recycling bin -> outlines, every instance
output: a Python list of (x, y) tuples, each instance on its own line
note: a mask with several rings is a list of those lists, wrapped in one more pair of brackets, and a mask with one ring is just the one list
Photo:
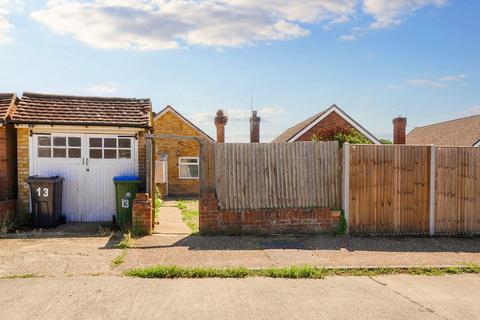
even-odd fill
[(114, 219), (115, 224), (120, 227), (130, 227), (132, 223), (132, 205), (138, 191), (139, 185), (141, 183), (141, 179), (137, 176), (117, 176), (112, 179), (115, 185), (116, 193), (116, 215)]
[(29, 176), (28, 181), (30, 188), (32, 213), (31, 211), (31, 222), (34, 227), (42, 228), (55, 227), (65, 222), (65, 218), (62, 213), (62, 185), (65, 178), (58, 176), (49, 177), (35, 176)]

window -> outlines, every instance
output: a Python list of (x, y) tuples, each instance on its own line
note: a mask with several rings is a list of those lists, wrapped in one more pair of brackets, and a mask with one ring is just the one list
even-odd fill
[(89, 157), (93, 159), (131, 159), (131, 138), (89, 138)]
[(38, 150), (37, 148), (38, 157), (43, 158), (81, 158), (81, 138), (77, 137), (53, 136), (37, 136), (37, 140)]
[(179, 178), (182, 179), (198, 179), (199, 177), (199, 158), (197, 157), (180, 157), (179, 160)]

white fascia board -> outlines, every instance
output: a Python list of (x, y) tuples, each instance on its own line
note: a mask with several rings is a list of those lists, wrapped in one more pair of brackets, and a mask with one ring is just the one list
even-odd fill
[(372, 135), (362, 127), (360, 126), (354, 121), (346, 114), (342, 110), (335, 106), (332, 106), (331, 108), (310, 124), (286, 142), (294, 142), (304, 134), (333, 112), (335, 112), (339, 115), (346, 121), (375, 144), (382, 144), (379, 140)]

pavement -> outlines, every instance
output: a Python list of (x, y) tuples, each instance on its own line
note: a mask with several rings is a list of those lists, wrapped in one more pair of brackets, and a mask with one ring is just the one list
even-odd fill
[(333, 277), (322, 280), (299, 280), (258, 278), (236, 279), (183, 279), (167, 280), (118, 277), (93, 277), (6, 279), (0, 280), (0, 307), (2, 319), (205, 319), (386, 319), (480, 319), (480, 275), (463, 275), (436, 277), (397, 275), (377, 277)]
[(159, 212), (160, 212), (158, 220), (159, 220), (159, 224), (155, 225), (154, 233), (158, 234), (171, 235), (187, 235), (191, 233), (191, 231), (187, 225), (183, 221), (181, 217), (181, 212), (176, 206), (176, 201), (166, 200), (162, 205)]

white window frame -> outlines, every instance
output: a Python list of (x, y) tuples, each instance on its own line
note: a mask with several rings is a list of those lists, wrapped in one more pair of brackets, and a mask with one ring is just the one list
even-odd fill
[[(179, 156), (178, 161), (179, 179), (186, 180), (198, 180), (200, 176), (196, 177), (182, 177), (181, 174), (181, 166), (189, 166), (196, 165), (198, 168), (198, 175), (201, 175), (200, 174), (199, 157), (180, 157)], [(197, 163), (195, 164), (182, 164), (182, 160), (185, 160), (197, 160)]]

